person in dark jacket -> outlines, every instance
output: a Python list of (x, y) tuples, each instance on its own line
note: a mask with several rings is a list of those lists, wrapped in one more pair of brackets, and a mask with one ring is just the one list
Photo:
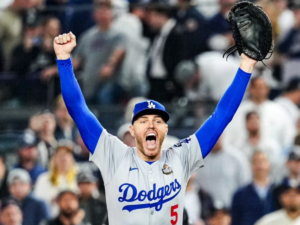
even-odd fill
[[(78, 196), (74, 192), (70, 190), (66, 190), (59, 193), (57, 197), (57, 202), (59, 206), (59, 215), (55, 218), (50, 220), (46, 220), (41, 223), (41, 225), (87, 225), (89, 224), (83, 222), (84, 216), (85, 218), (85, 213), (90, 213), (88, 212), (84, 212), (84, 210), (79, 207), (79, 200)], [(97, 223), (102, 225), (101, 220)]]
[(79, 202), (80, 208), (82, 208), (85, 212), (85, 216), (83, 221), (86, 223), (90, 223), (92, 225), (97, 225), (105, 220), (107, 213), (107, 209), (105, 201), (105, 196), (99, 193), (97, 186), (97, 183), (98, 179), (91, 173), (85, 172), (81, 172), (83, 173), (78, 174), (77, 179), (78, 185), (80, 192)]
[(273, 191), (274, 200), (274, 204), (275, 210), (278, 210), (282, 208), (281, 199), (281, 189), (292, 184), (296, 184), (300, 185), (300, 146), (294, 146), (293, 149), (289, 155), (286, 165), (288, 169), (289, 173), (282, 181)]
[(31, 180), (29, 175), (27, 171), (22, 169), (13, 169), (9, 174), (7, 180), (11, 197), (19, 202), (20, 207), (22, 211), (23, 217), (23, 221), (22, 225), (39, 225), (41, 221), (49, 218), (49, 214), (46, 205), (43, 201), (36, 198), (31, 195)]
[(4, 159), (1, 155), (0, 157), (0, 200), (2, 200), (8, 197), (9, 196), (9, 192), (8, 188), (7, 183), (8, 170), (5, 164)]
[(273, 197), (272, 192), (273, 186), (269, 179), (270, 167), (270, 163), (265, 153), (258, 151), (253, 154), (252, 160), (253, 182), (237, 191), (234, 195), (231, 208), (232, 214), (232, 225), (252, 225), (263, 216), (273, 211), (274, 210), (273, 203)]
[(187, 44), (190, 42), (184, 42), (184, 35), (182, 31), (178, 30), (176, 20), (171, 18), (171, 10), (169, 6), (163, 4), (153, 3), (147, 7), (148, 23), (153, 30), (158, 31), (158, 35), (156, 36), (150, 49), (147, 73), (150, 84), (149, 99), (155, 99), (162, 102), (169, 102), (172, 98), (184, 95), (180, 85), (175, 82), (173, 75), (177, 64), (181, 61), (188, 58)]

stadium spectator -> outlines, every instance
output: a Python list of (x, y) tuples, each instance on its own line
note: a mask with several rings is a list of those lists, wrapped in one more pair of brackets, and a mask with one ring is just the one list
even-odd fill
[(53, 39), (60, 34), (61, 30), (61, 24), (59, 20), (55, 17), (48, 17), (44, 19), (43, 28), (43, 37), (45, 38), (49, 38)]
[(284, 187), (286, 186), (295, 184), (300, 185), (300, 147), (298, 146), (294, 146), (290, 154), (286, 163), (286, 166), (288, 170), (288, 174), (283, 179), (279, 185), (273, 190), (274, 196), (274, 205), (276, 210), (281, 209), (282, 207), (280, 200), (280, 190)]
[(215, 207), (211, 209), (211, 213), (208, 220), (208, 225), (231, 225), (231, 217), (229, 209), (225, 207)]
[(5, 70), (8, 70), (10, 67), (12, 52), (15, 47), (21, 42), (22, 38), (22, 18), (21, 13), (23, 8), (24, 9), (27, 7), (28, 1), (22, 0), (16, 0), (9, 8), (0, 11), (0, 38), (3, 49), (4, 56), (5, 60)]
[(298, 38), (300, 34), (300, 1), (296, 0), (292, 0), (294, 1), (290, 1), (292, 9), (294, 16), (294, 23), (293, 23), (291, 28), (287, 31), (285, 35), (281, 37), (277, 45), (277, 48), (280, 54), (281, 53), (285, 58), (285, 59), (281, 64), (282, 69), (281, 76), (282, 84), (287, 84), (289, 80), (290, 80), (294, 77), (296, 77), (295, 71), (299, 71), (300, 67), (299, 66), (300, 55), (300, 51), (298, 47)]
[(224, 149), (221, 143), (221, 137), (215, 145), (212, 150), (210, 154), (206, 157), (204, 161), (206, 166), (200, 170), (197, 171), (197, 177), (194, 179), (198, 186), (211, 195), (215, 203), (216, 202), (220, 202), (226, 207), (230, 207), (232, 197), (235, 191), (240, 187), (248, 183), (251, 179), (251, 173), (249, 168), (249, 164), (245, 158), (236, 151), (232, 149)]
[(43, 222), (42, 225), (89, 225), (85, 223), (84, 224), (83, 220), (85, 216), (85, 212), (81, 209), (79, 207), (79, 200), (77, 195), (73, 192), (69, 190), (67, 191), (63, 191), (58, 194), (57, 199), (57, 203), (59, 207), (59, 212), (58, 216), (53, 219), (46, 221)]
[(9, 196), (9, 190), (7, 184), (8, 169), (5, 163), (4, 157), (0, 155), (0, 201)]
[(97, 182), (100, 193), (104, 195), (105, 191), (103, 180), (100, 172), (98, 168), (93, 162), (89, 161), (90, 153), (83, 141), (81, 136), (78, 132), (76, 140), (76, 144), (74, 148), (74, 159), (76, 160), (76, 164), (78, 168), (78, 172), (81, 173), (89, 173), (94, 175), (98, 180), (98, 182)]
[(298, 41), (297, 40), (298, 34), (299, 36), (300, 20), (299, 21), (300, 13), (300, 2), (296, 0), (292, 0), (294, 1), (291, 1), (294, 15), (294, 26), (289, 30), (284, 38), (279, 42), (278, 49), (280, 52), (288, 56), (290, 57), (288, 58), (299, 58), (300, 56), (300, 51), (294, 46), (297, 46)]
[(207, 22), (203, 16), (194, 4), (194, 2), (190, 0), (177, 0), (177, 6), (175, 10), (176, 29), (183, 34), (183, 39), (181, 45), (185, 46), (180, 50), (184, 52), (185, 59), (190, 59), (203, 52), (207, 50), (207, 40), (209, 35), (208, 26)]
[[(196, 57), (195, 61), (185, 60), (180, 62), (177, 66), (174, 74), (176, 81), (182, 85), (186, 96), (189, 100), (193, 102), (201, 100), (208, 100), (219, 101), (227, 89), (236, 72), (236, 68), (237, 68), (239, 64), (239, 60), (235, 57), (230, 57), (226, 62), (222, 57), (222, 53), (216, 51), (212, 51), (203, 53)], [(210, 62), (214, 61), (218, 66), (210, 63)], [(221, 75), (226, 73), (226, 76)]]
[(55, 138), (54, 133), (56, 127), (56, 123), (54, 115), (48, 111), (44, 111), (43, 113), (37, 114), (31, 117), (29, 127), (29, 129), (27, 129), (27, 132), (31, 133), (33, 132), (38, 136), (39, 140), (37, 147), (39, 155), (39, 161), (43, 167), (47, 168), (51, 157), (54, 153), (55, 149), (57, 145), (57, 142)]
[(194, 173), (190, 178), (187, 184), (185, 196), (185, 200), (184, 207), (187, 212), (189, 220), (189, 224), (194, 224), (192, 225), (200, 224), (207, 220), (209, 216), (210, 212), (209, 210), (213, 207), (213, 201), (209, 194), (208, 194), (201, 189), (198, 192), (196, 187), (195, 186), (194, 181), (196, 174)]
[(154, 99), (163, 102), (168, 102), (175, 97), (181, 97), (183, 94), (181, 88), (175, 81), (173, 76), (176, 65), (181, 61), (187, 58), (183, 36), (183, 33), (178, 31), (176, 28), (176, 21), (170, 17), (170, 7), (161, 3), (153, 3), (148, 6), (147, 11), (148, 23), (151, 28), (159, 32), (154, 41), (150, 49), (147, 73), (149, 78), (150, 86), (149, 94), (148, 95), (149, 99)]
[[(29, 103), (41, 103), (46, 100), (47, 86), (43, 81), (47, 81), (51, 78), (58, 74), (58, 70), (57, 70), (54, 52), (52, 46), (53, 38), (48, 33), (43, 37), (41, 23), (38, 19), (30, 24), (26, 24), (24, 28), (23, 42), (13, 49), (12, 60), (10, 70), (18, 75), (18, 83), (16, 87), (16, 95), (22, 101)], [(47, 23), (44, 26), (44, 31), (49, 32), (49, 28), (53, 29), (53, 34), (57, 32), (55, 26), (49, 26), (46, 29)]]
[(293, 12), (288, 7), (288, 5), (290, 1), (286, 0), (273, 0), (274, 4), (279, 13), (278, 23), (280, 31), (279, 37), (278, 40), (279, 40), (284, 37), (289, 30), (293, 27), (294, 21), (295, 20)]
[(1, 221), (1, 225), (22, 225), (22, 220), (23, 220), (22, 216), (22, 212), (19, 205), (15, 200), (11, 199), (7, 199), (6, 202), (5, 200), (1, 206), (1, 213), (0, 217)]
[(117, 136), (122, 142), (128, 146), (132, 147), (136, 147), (135, 138), (131, 136), (129, 129), (129, 128), (131, 124), (132, 123), (126, 123), (124, 124), (119, 128), (117, 132)]
[(35, 186), (34, 192), (35, 196), (39, 198), (44, 200), (51, 208), (51, 216), (57, 216), (58, 212), (57, 204), (56, 204), (55, 200), (57, 196), (60, 191), (68, 189), (73, 191), (77, 191), (78, 189), (76, 180), (77, 170), (74, 160), (73, 155), (73, 146), (69, 146), (69, 143), (62, 141), (58, 145), (55, 152), (50, 161), (49, 171), (41, 175), (38, 179)]
[(262, 219), (258, 221), (255, 225), (281, 225), (285, 224), (290, 225), (295, 225), (300, 224), (300, 186), (298, 185), (289, 185), (287, 186), (282, 188), (281, 200), (283, 207), (283, 209), (274, 212), (264, 216)]
[(225, 50), (235, 43), (234, 42), (230, 28), (230, 27), (226, 19), (231, 8), (238, 0), (219, 0), (219, 5), (220, 7), (219, 12), (210, 19), (209, 19), (208, 23), (210, 31), (210, 37), (208, 41), (208, 45), (211, 50)]
[(292, 120), (294, 125), (296, 126), (300, 117), (300, 113), (298, 105), (300, 104), (300, 78), (298, 77), (293, 77), (288, 83), (288, 84), (285, 89), (283, 95), (275, 99), (275, 103), (276, 102), (284, 108), (289, 115), (289, 116)]
[(270, 169), (270, 163), (265, 153), (258, 151), (254, 153), (252, 159), (252, 163), (253, 181), (248, 185), (240, 189), (234, 194), (232, 202), (232, 225), (252, 225), (259, 219), (264, 215), (273, 211), (272, 183), (269, 177)]
[(296, 129), (291, 119), (284, 109), (278, 104), (268, 99), (269, 88), (266, 82), (263, 78), (259, 77), (254, 77), (250, 82), (248, 91), (249, 93), (249, 99), (242, 102), (239, 108), (236, 113), (233, 121), (229, 124), (224, 133), (224, 142), (225, 146), (235, 146), (237, 141), (242, 139), (247, 136), (247, 132), (245, 120), (247, 112), (254, 111), (259, 112), (261, 124), (261, 133), (262, 137), (266, 137), (276, 140), (280, 146), (283, 156), (287, 157), (289, 149), (292, 145), (294, 138), (296, 134)]
[(282, 160), (281, 149), (278, 143), (274, 139), (266, 138), (262, 137), (261, 132), (261, 123), (259, 114), (255, 111), (251, 111), (246, 114), (245, 123), (246, 121), (247, 136), (242, 138), (238, 140), (236, 147), (243, 154), (247, 157), (250, 162), (255, 151), (259, 150), (264, 152), (267, 156), (272, 166), (272, 175), (278, 176), (277, 169), (281, 166), (283, 162)]
[(54, 135), (57, 140), (64, 139), (75, 141), (77, 132), (77, 128), (76, 127), (73, 120), (69, 114), (64, 102), (62, 95), (58, 95), (55, 101), (54, 113), (56, 118), (56, 122), (57, 124)]
[(23, 221), (22, 225), (39, 225), (41, 221), (49, 218), (49, 214), (46, 205), (43, 201), (36, 198), (31, 194), (31, 180), (29, 175), (27, 171), (22, 169), (14, 169), (9, 173), (7, 182), (8, 184), (11, 196), (19, 202), (22, 211), (23, 217)]
[(103, 224), (107, 218), (107, 209), (105, 201), (105, 196), (99, 193), (98, 189), (97, 188), (97, 178), (95, 177), (90, 173), (80, 173), (77, 177), (78, 186), (80, 191), (79, 200), (80, 209), (81, 207), (85, 212), (85, 216), (83, 221), (88, 224), (95, 225), (100, 224), (98, 223)]
[(37, 140), (35, 136), (29, 133), (25, 133), (22, 137), (20, 141), (20, 145), (18, 151), (18, 163), (14, 165), (14, 168), (25, 169), (29, 174), (32, 182), (34, 185), (37, 179), (42, 173), (46, 172), (46, 169), (43, 167), (41, 165), (38, 161), (38, 155), (39, 153), (37, 147)]
[(78, 69), (80, 66), (83, 68), (82, 75), (83, 92), (87, 101), (90, 102), (102, 104), (107, 104), (118, 103), (125, 97), (122, 87), (119, 83), (120, 69), (125, 55), (124, 36), (118, 31), (112, 28), (112, 19), (113, 19), (111, 2), (106, 0), (96, 0), (95, 5), (94, 14), (96, 25), (83, 33), (79, 41), (78, 46), (74, 54), (73, 60), (74, 70)]
[(129, 97), (142, 96), (146, 96), (148, 92), (149, 87), (146, 75), (145, 73), (146, 69), (146, 58), (147, 50), (149, 46), (149, 40), (148, 40), (142, 36), (143, 29), (141, 20), (136, 16), (138, 15), (132, 13), (128, 13), (128, 8), (129, 3), (127, 1), (119, 0), (112, 1), (113, 5), (115, 17), (112, 27), (122, 33), (125, 38), (124, 41), (124, 45), (126, 49), (126, 56), (124, 59), (121, 70), (120, 82), (125, 91), (129, 94)]

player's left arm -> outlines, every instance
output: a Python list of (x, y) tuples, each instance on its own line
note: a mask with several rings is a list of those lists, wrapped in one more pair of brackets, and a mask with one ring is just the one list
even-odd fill
[(232, 83), (223, 96), (219, 102), (213, 114), (209, 118), (199, 129), (195, 134), (198, 140), (202, 153), (202, 157), (204, 158), (207, 156), (226, 127), (232, 119), (240, 104), (242, 100), (252, 73), (254, 66), (258, 62), (254, 60), (243, 54), (242, 53), (240, 67)]

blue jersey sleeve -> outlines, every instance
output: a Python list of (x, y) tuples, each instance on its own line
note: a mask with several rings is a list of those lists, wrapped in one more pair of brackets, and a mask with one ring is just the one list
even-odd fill
[(213, 114), (209, 118), (199, 129), (196, 133), (195, 133), (201, 148), (203, 158), (207, 156), (213, 147), (228, 124), (232, 119), (240, 104), (242, 100), (251, 76), (251, 74), (247, 73), (240, 69), (239, 69), (232, 83), (223, 96), (219, 102)]
[(78, 128), (84, 142), (87, 147), (92, 154), (93, 154), (103, 129), (100, 123), (97, 119), (91, 112), (88, 108), (84, 99), (84, 98), (74, 74), (73, 69), (72, 62), (70, 58), (66, 60), (57, 60), (57, 62), (61, 83), (61, 91), (67, 108), (69, 113), (75, 122)]

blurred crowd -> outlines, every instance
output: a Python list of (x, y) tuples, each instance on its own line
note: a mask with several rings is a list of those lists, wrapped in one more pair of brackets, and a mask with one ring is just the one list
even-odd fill
[[(0, 225), (88, 225), (108, 224), (104, 185), (99, 171), (95, 165), (89, 161), (89, 152), (67, 110), (60, 92), (60, 83), (52, 42), (57, 35), (71, 31), (77, 36), (77, 46), (72, 56), (74, 70), (88, 104), (104, 107), (119, 105), (125, 107), (124, 118), (114, 118), (123, 122), (116, 134), (128, 146), (135, 147), (135, 143), (128, 130), (134, 104), (148, 98), (164, 103), (189, 104), (205, 101), (218, 102), (230, 84), (239, 66), (239, 54), (232, 55), (226, 60), (222, 58), (222, 53), (234, 43), (226, 18), (230, 9), (238, 0), (193, 1), (189, 0), (140, 1), (112, 0), (5, 0), (0, 11), (0, 106), (19, 108), (22, 114), (22, 106), (46, 105), (50, 107), (31, 116), (27, 126), (18, 139), (16, 153), (0, 154)], [(261, 6), (269, 16), (273, 26), (273, 55), (255, 68), (245, 97), (232, 121), (205, 160), (205, 166), (191, 176), (186, 189), (184, 216), (184, 225), (300, 225), (300, 219), (300, 44), (300, 0), (258, 0), (254, 3)], [(167, 135), (163, 145), (164, 150), (179, 141), (177, 137)], [(191, 135), (182, 129), (179, 138)], [(193, 116), (195, 121), (199, 112), (195, 112)]]

